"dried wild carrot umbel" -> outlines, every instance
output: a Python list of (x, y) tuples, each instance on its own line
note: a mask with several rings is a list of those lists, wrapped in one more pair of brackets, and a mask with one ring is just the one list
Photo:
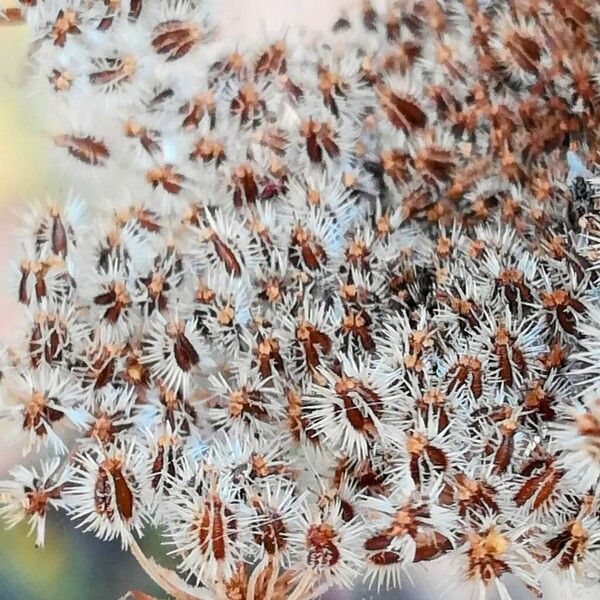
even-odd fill
[[(14, 282), (14, 294), (27, 316), (21, 345), (2, 353), (3, 415), (23, 430), (24, 449), (39, 457), (39, 466), (17, 466), (0, 486), (3, 515), (10, 526), (27, 519), (42, 546), (46, 515), (56, 509), (102, 539), (120, 539), (165, 591), (178, 598), (307, 600), (334, 586), (399, 587), (404, 577), (446, 555), (452, 559), (463, 597), (510, 596), (504, 583), (510, 575), (539, 596), (548, 572), (560, 577), (572, 598), (600, 581), (600, 212), (596, 198), (600, 55), (600, 4), (582, 0), (401, 0), (380, 11), (367, 1), (335, 22), (326, 43), (312, 45), (295, 33), (260, 43), (220, 41), (211, 1), (21, 1), (21, 13), (32, 32), (28, 86), (45, 89), (54, 119), (52, 138), (73, 193), (68, 201), (30, 209)], [(136, 541), (148, 527), (159, 530), (178, 564), (178, 575), (142, 555)]]

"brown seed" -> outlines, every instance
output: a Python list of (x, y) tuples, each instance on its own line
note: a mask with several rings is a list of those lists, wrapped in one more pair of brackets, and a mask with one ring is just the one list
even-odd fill
[(133, 515), (134, 499), (133, 494), (119, 466), (110, 471), (114, 481), (116, 501), (117, 508), (121, 516), (125, 521), (129, 521)]
[(511, 53), (514, 59), (522, 69), (531, 73), (537, 73), (542, 51), (540, 45), (533, 39), (512, 31), (512, 35), (506, 40), (506, 47)]
[(393, 564), (396, 564), (401, 561), (401, 557), (399, 553), (392, 551), (383, 551), (381, 552), (377, 552), (368, 556), (368, 560), (374, 564), (378, 566), (385, 566)]
[(277, 513), (269, 514), (269, 520), (263, 525), (262, 524), (260, 532), (256, 537), (256, 542), (262, 544), (267, 554), (273, 555), (284, 549), (287, 543), (286, 539), (287, 529), (283, 520)]
[(403, 98), (383, 86), (379, 86), (377, 90), (380, 104), (384, 112), (392, 124), (398, 129), (403, 129), (408, 132), (414, 129), (421, 129), (425, 127), (427, 123), (427, 114), (412, 100)]
[(51, 243), (53, 253), (60, 256), (65, 257), (67, 253), (67, 234), (63, 223), (57, 210), (52, 210), (52, 220)]
[(137, 20), (141, 13), (143, 5), (143, 0), (130, 0), (129, 7), (128, 18), (133, 21)]
[(60, 147), (66, 148), (67, 152), (77, 159), (85, 164), (92, 166), (103, 166), (106, 162), (110, 155), (109, 149), (103, 141), (98, 140), (91, 136), (79, 137), (72, 135), (59, 135), (54, 138), (55, 144)]
[(507, 386), (512, 387), (513, 383), (513, 378), (512, 367), (508, 352), (508, 345), (506, 344), (500, 345), (496, 343), (496, 353), (498, 358), (500, 370), (500, 374), (503, 380)]
[(200, 361), (199, 356), (195, 349), (183, 332), (180, 332), (175, 335), (174, 352), (175, 358), (177, 363), (182, 370), (187, 372)]
[(72, 10), (65, 10), (61, 9), (57, 14), (57, 16), (52, 28), (52, 34), (54, 37), (54, 45), (62, 47), (65, 45), (69, 34), (81, 34), (81, 30), (77, 27), (78, 17), (76, 12)]
[(286, 47), (284, 42), (280, 40), (271, 45), (268, 49), (261, 54), (257, 60), (255, 66), (255, 73), (257, 76), (278, 75), (285, 73), (287, 65), (286, 62)]
[(100, 389), (105, 386), (112, 381), (114, 375), (115, 369), (115, 359), (114, 357), (109, 360), (101, 370), (95, 374), (94, 390)]
[(212, 511), (213, 515), (212, 530), (212, 549), (215, 559), (220, 560), (224, 560), (226, 553), (226, 541), (225, 537), (226, 533), (226, 526), (223, 521), (222, 503), (219, 498), (214, 498), (212, 502)]
[(241, 274), (241, 266), (234, 253), (229, 246), (227, 246), (215, 233), (210, 238), (212, 242), (216, 253), (219, 258), (224, 264), (225, 268), (228, 273), (233, 274), (238, 278)]
[(452, 549), (452, 544), (448, 538), (441, 534), (435, 531), (429, 531), (425, 533), (418, 533), (415, 537), (416, 546), (415, 553), (414, 562), (428, 561), (436, 558), (444, 552)]
[(503, 433), (501, 442), (494, 458), (494, 474), (498, 475), (506, 471), (511, 461), (514, 448), (513, 432), (506, 433)]
[(119, 60), (114, 68), (106, 69), (90, 73), (88, 77), (91, 84), (96, 85), (103, 85), (118, 84), (129, 79), (134, 74), (136, 66), (135, 58), (131, 57), (125, 57)]
[(310, 527), (306, 537), (306, 545), (308, 550), (307, 561), (309, 565), (314, 566), (326, 565), (331, 568), (336, 565), (340, 559), (340, 552), (335, 542), (336, 534), (331, 525), (324, 523), (313, 525)]
[(176, 60), (186, 55), (191, 51), (201, 38), (201, 33), (199, 29), (195, 24), (177, 20), (170, 20), (156, 26), (153, 31), (152, 46), (158, 54), (166, 54), (168, 61)]
[(30, 301), (29, 295), (27, 289), (27, 285), (28, 279), (31, 269), (29, 261), (25, 261), (21, 264), (20, 269), (21, 275), (19, 285), (18, 297), (18, 301), (23, 304), (28, 305)]
[(383, 550), (389, 546), (392, 540), (388, 535), (384, 534), (380, 534), (369, 538), (365, 541), (364, 546), (365, 550), (373, 551), (376, 550)]
[(109, 478), (109, 474), (102, 464), (99, 468), (97, 478), (94, 487), (94, 503), (96, 512), (104, 515), (111, 521), (113, 517), (113, 510), (111, 506), (111, 490)]

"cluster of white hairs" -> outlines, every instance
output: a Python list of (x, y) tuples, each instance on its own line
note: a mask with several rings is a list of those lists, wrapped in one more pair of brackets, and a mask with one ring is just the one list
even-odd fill
[(220, 42), (213, 5), (199, 0), (22, 0), (20, 13), (32, 30), (28, 86), (46, 88), (48, 109), (56, 116), (53, 138), (76, 196), (91, 195), (102, 201), (58, 203), (29, 211), (15, 293), (28, 315), (22, 346), (5, 351), (2, 367), (5, 417), (14, 419), (42, 464), (17, 467), (0, 486), (2, 513), (10, 526), (26, 518), (43, 545), (45, 516), (53, 510), (66, 511), (81, 528), (140, 552), (135, 540), (149, 527), (158, 529), (178, 563), (179, 575), (148, 569), (175, 597), (220, 600), (309, 600), (332, 586), (398, 587), (410, 570), (445, 555), (452, 557), (465, 597), (509, 596), (504, 582), (509, 575), (540, 596), (542, 576), (549, 571), (573, 585), (598, 585), (600, 574), (600, 316), (599, 304), (600, 216), (595, 199), (594, 160), (599, 149), (600, 5), (592, 0), (399, 0), (380, 13), (368, 2), (338, 19), (324, 43), (309, 45), (293, 33), (258, 44)]

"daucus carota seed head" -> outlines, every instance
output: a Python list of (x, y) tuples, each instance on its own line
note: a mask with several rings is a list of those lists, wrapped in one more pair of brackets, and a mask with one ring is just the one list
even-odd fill
[(600, 552), (600, 404), (598, 274), (600, 219), (597, 197), (598, 108), (596, 33), (600, 13), (592, 2), (415, 0), (392, 1), (381, 14), (370, 1), (339, 19), (325, 42), (311, 42), (294, 33), (230, 47), (217, 35), (213, 3), (202, 1), (21, 2), (20, 12), (33, 33), (28, 84), (46, 91), (57, 159), (67, 167), (67, 181), (84, 199), (27, 210), (12, 288), (26, 319), (21, 344), (1, 354), (1, 384), (7, 391), (0, 417), (14, 420), (26, 448), (44, 460), (40, 468), (16, 467), (0, 487), (1, 512), (9, 526), (27, 518), (42, 545), (46, 517), (61, 510), (102, 539), (118, 538), (140, 558), (136, 540), (147, 527), (157, 528), (178, 561), (177, 572), (159, 578), (174, 596), (278, 600), (312, 598), (328, 587), (397, 586), (414, 565), (454, 557), (467, 593), (509, 595), (503, 583), (510, 574), (539, 594), (541, 576), (549, 570), (581, 583), (596, 579)]

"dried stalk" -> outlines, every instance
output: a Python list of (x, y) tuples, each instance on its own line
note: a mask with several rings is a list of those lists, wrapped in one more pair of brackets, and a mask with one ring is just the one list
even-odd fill
[(160, 565), (151, 557), (146, 557), (136, 541), (132, 540), (130, 546), (131, 552), (140, 565), (152, 580), (176, 600), (215, 600), (214, 596), (206, 590), (197, 590), (188, 585), (174, 572)]

